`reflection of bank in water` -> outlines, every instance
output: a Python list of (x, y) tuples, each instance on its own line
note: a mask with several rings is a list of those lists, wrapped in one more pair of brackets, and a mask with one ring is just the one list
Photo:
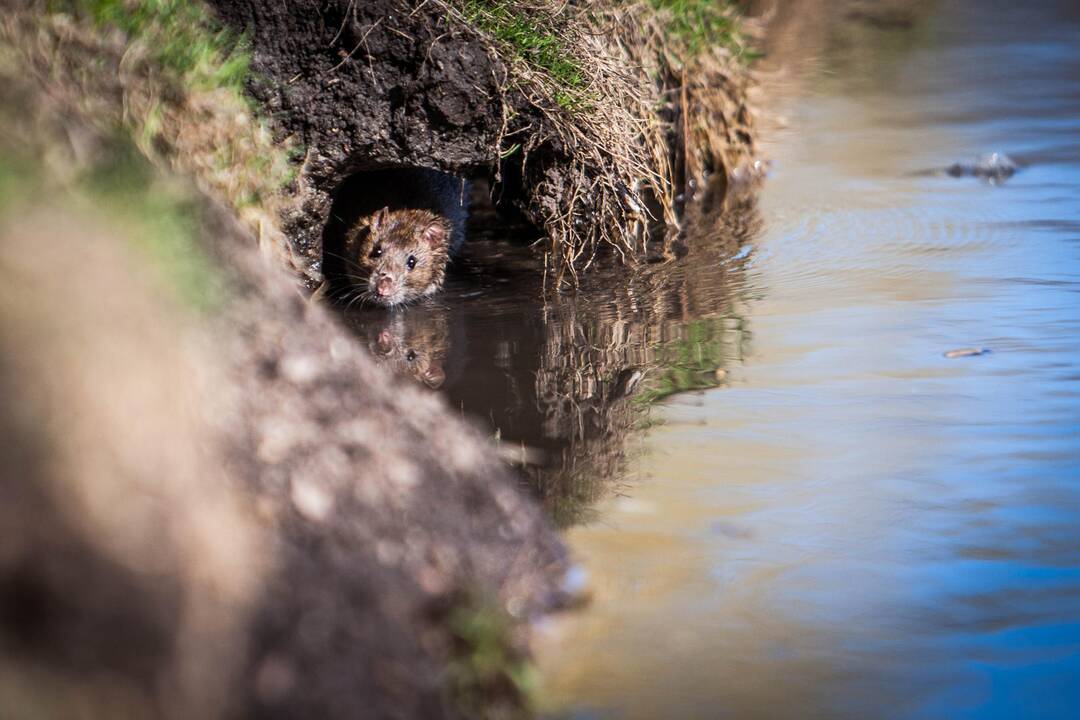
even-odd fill
[(647, 424), (649, 405), (674, 393), (720, 385), (747, 351), (750, 336), (743, 319), (742, 279), (761, 220), (752, 196), (727, 197), (717, 208), (705, 203), (689, 207), (679, 259), (668, 262), (593, 269), (575, 292), (544, 292), (543, 277), (529, 248), (474, 240), (457, 268), (457, 276), (442, 297), (392, 313), (367, 311), (350, 313), (350, 321), (378, 360), (431, 386), (439, 386), (453, 407), (480, 423), (500, 443), (504, 457), (517, 463), (525, 479), (559, 524), (571, 524), (587, 516), (588, 510), (623, 474), (628, 441), (634, 430)]

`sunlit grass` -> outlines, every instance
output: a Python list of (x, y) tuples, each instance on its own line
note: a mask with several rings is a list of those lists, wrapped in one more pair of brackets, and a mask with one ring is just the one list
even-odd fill
[(509, 0), (466, 0), (461, 7), (465, 18), (482, 31), (488, 34), (510, 52), (516, 59), (527, 64), (535, 70), (545, 73), (556, 85), (555, 102), (564, 109), (573, 110), (583, 102), (579, 91), (586, 85), (586, 78), (579, 62), (558, 36), (556, 29), (542, 19), (526, 13), (522, 3)]
[(98, 24), (116, 27), (132, 37), (143, 40), (155, 61), (196, 89), (228, 88), (241, 92), (250, 68), (250, 54), (242, 38), (213, 21), (202, 3), (182, 0), (62, 0), (53, 4), (55, 9), (86, 13)]
[(201, 230), (198, 219), (199, 207), (195, 198), (180, 188), (163, 182), (155, 169), (127, 138), (117, 137), (110, 144), (110, 153), (81, 177), (75, 188), (76, 199), (126, 229), (124, 236), (158, 273), (184, 304), (207, 313), (218, 307), (225, 297), (225, 281), (198, 241)]
[(98, 217), (118, 231), (118, 237), (131, 244), (133, 251), (142, 257), (148, 267), (184, 306), (203, 313), (213, 311), (225, 299), (226, 289), (224, 278), (198, 242), (200, 232), (197, 201), (188, 190), (162, 181), (156, 170), (126, 137), (118, 135), (109, 140), (107, 153), (103, 153), (100, 160), (64, 187), (47, 189), (42, 167), (34, 159), (9, 146), (0, 148), (0, 221), (34, 207), (38, 198), (44, 196), (91, 216)]
[(737, 16), (730, 3), (719, 0), (648, 0), (649, 4), (664, 15), (668, 31), (682, 42), (691, 54), (696, 54), (712, 46), (725, 47), (737, 55), (743, 55), (748, 52), (738, 31)]

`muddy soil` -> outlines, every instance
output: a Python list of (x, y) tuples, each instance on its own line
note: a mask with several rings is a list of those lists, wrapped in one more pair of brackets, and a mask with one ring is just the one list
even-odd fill
[(350, 174), (379, 167), (404, 165), (427, 167), (466, 177), (487, 173), (497, 164), (503, 127), (502, 85), (507, 71), (478, 41), (477, 36), (452, 27), (434, 3), (417, 5), (395, 0), (352, 1), (338, 0), (318, 4), (309, 12), (296, 12), (287, 4), (243, 0), (239, 2), (211, 2), (222, 20), (251, 39), (255, 79), (249, 87), (283, 134), (296, 137), (305, 149), (303, 194), (297, 210), (287, 219), (285, 228), (298, 254), (317, 267), (321, 260), (323, 226), (328, 222), (333, 192)]

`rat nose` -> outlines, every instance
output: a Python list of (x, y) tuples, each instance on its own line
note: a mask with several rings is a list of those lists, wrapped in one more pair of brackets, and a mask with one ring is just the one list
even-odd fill
[(385, 296), (391, 293), (394, 282), (393, 277), (388, 275), (380, 275), (376, 283), (375, 291), (380, 296)]

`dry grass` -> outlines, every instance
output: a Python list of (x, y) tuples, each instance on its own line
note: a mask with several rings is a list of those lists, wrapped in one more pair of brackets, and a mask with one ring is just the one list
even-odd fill
[[(289, 199), (281, 190), (295, 180), (296, 173), (288, 157), (297, 151), (291, 142), (276, 142), (266, 124), (255, 115), (241, 89), (247, 66), (243, 49), (214, 29), (200, 4), (142, 0), (126, 4), (110, 2), (31, 3), (0, 18), (0, 38), (6, 49), (7, 61), (45, 86), (57, 88), (52, 95), (57, 113), (69, 112), (71, 104), (95, 106), (76, 108), (119, 133), (131, 137), (143, 153), (160, 166), (194, 178), (203, 191), (227, 204), (258, 239), (263, 248), (299, 273), (305, 272), (306, 264), (293, 257), (291, 246), (280, 229), (282, 211), (289, 207)], [(109, 11), (114, 5), (123, 21), (119, 24)]]
[[(726, 29), (724, 37), (711, 37), (709, 23), (697, 15), (687, 15), (687, 5), (700, 14), (703, 2), (603, 2), (578, 5), (548, 0), (437, 0), (453, 18), (480, 35), (507, 68), (503, 149), (509, 156), (520, 150), (529, 201), (527, 211), (545, 232), (558, 274), (587, 269), (606, 245), (625, 259), (642, 251), (651, 226), (660, 220), (669, 231), (678, 229), (677, 201), (681, 193), (699, 186), (710, 173), (725, 173), (752, 152), (749, 115), (743, 102), (748, 77), (732, 51), (730, 29), (735, 19), (720, 9), (708, 21)], [(510, 95), (520, 94), (543, 119), (542, 127), (518, 127)], [(529, 168), (534, 155), (542, 157), (543, 168)]]

